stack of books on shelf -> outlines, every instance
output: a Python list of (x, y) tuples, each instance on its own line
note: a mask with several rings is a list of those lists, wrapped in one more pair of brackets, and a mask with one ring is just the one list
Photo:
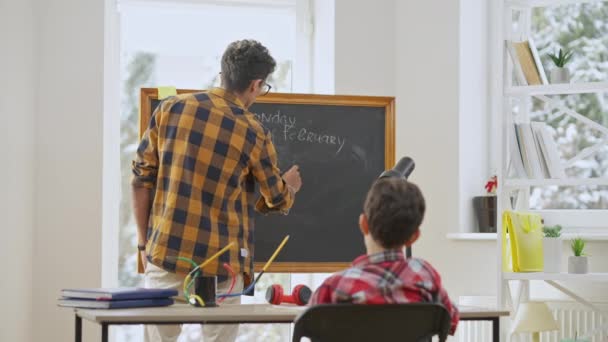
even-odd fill
[(142, 307), (151, 307), (168, 306), (174, 303), (173, 297), (178, 295), (177, 290), (169, 289), (122, 288), (92, 288), (90, 289), (65, 289), (61, 291), (62, 297), (58, 300), (58, 305), (64, 307), (107, 309)]
[(557, 146), (549, 128), (544, 122), (532, 122), (530, 123), (517, 123), (513, 125), (510, 148), (511, 156), (511, 163), (514, 170), (518, 177), (537, 179), (551, 178), (554, 179), (562, 179), (566, 177)]

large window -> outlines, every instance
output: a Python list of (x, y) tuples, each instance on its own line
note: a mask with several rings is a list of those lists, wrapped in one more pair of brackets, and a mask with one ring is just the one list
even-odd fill
[[(608, 5), (601, 2), (533, 9), (532, 18), (532, 36), (539, 50), (547, 75), (554, 64), (547, 55), (557, 51), (561, 48), (573, 51), (573, 56), (568, 66), (572, 74), (572, 82), (582, 82), (605, 81), (608, 76)], [(594, 94), (573, 95), (556, 97), (557, 103), (550, 109), (545, 103), (538, 101), (534, 103), (531, 119), (545, 121), (552, 127), (562, 155), (562, 161), (567, 162), (566, 175), (571, 178), (608, 178), (608, 144), (599, 132), (560, 112), (559, 107), (565, 106), (598, 123), (608, 127), (608, 97), (606, 92)], [(533, 188), (530, 198), (530, 207), (534, 209), (608, 209), (608, 186), (559, 187), (558, 186)], [(574, 160), (573, 158), (583, 150), (591, 148), (598, 143), (599, 148), (595, 153), (591, 153), (585, 158)]]
[[(495, 23), (488, 21), (486, 1), (476, 0), (461, 3), (460, 42), (460, 148), (461, 180), (460, 189), (462, 224), (465, 232), (475, 222), (470, 205), (470, 198), (480, 194), (483, 181), (495, 173), (501, 163), (494, 156), (500, 145), (495, 137), (486, 134), (493, 123), (488, 116), (488, 92), (493, 76), (487, 63), (492, 54), (487, 45), (492, 43), (487, 34)], [(530, 18), (519, 18), (522, 12), (513, 11), (514, 31), (529, 32), (539, 51), (546, 74), (549, 76), (553, 63), (547, 55), (561, 48), (575, 51), (568, 67), (572, 73), (572, 82), (606, 81), (608, 76), (608, 5), (604, 2), (595, 2), (534, 8)], [(599, 124), (608, 126), (608, 93), (603, 92), (595, 94), (583, 94), (564, 96), (550, 96), (555, 102), (552, 108), (536, 98), (532, 103), (515, 103), (515, 108), (532, 108), (529, 120), (546, 122), (552, 130), (558, 144), (563, 162), (567, 163), (566, 173), (568, 178), (608, 178), (608, 142), (601, 133), (572, 119), (556, 108), (565, 106)], [(530, 188), (529, 195), (522, 201), (523, 207), (543, 211), (542, 216), (551, 224), (560, 223), (573, 229), (570, 233), (593, 234), (607, 232), (608, 186), (538, 186)], [(573, 159), (584, 149), (590, 153), (585, 158)], [(482, 167), (470, 169), (469, 165), (479, 165)], [(599, 148), (593, 150), (597, 143)]]
[[(310, 55), (312, 29), (305, 27), (311, 24), (308, 1), (294, 0), (213, 1), (197, 0), (164, 1), (154, 0), (118, 0), (118, 11), (120, 18), (120, 76), (121, 88), (120, 153), (121, 181), (118, 284), (122, 286), (137, 286), (142, 284), (143, 277), (136, 272), (136, 227), (131, 207), (130, 190), (131, 164), (138, 142), (138, 119), (139, 89), (143, 87), (174, 86), (178, 88), (203, 89), (219, 85), (220, 57), (227, 45), (234, 40), (245, 39), (255, 39), (267, 46), (277, 62), (277, 68), (268, 81), (276, 92), (307, 91), (306, 87), (311, 84), (308, 59)], [(255, 326), (242, 325), (240, 331), (239, 341), (269, 341), (288, 340), (289, 326), (281, 325)], [(283, 274), (266, 274), (256, 288), (257, 298), (244, 297), (244, 302), (263, 301), (263, 295), (268, 284), (277, 283), (289, 288), (290, 276)], [(141, 327), (126, 327), (115, 331), (117, 341), (141, 340)], [(180, 341), (200, 341), (200, 330), (198, 326), (188, 326)]]

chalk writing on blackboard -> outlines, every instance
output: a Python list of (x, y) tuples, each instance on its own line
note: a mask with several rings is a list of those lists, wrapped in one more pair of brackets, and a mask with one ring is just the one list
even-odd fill
[(280, 135), (284, 141), (329, 145), (334, 145), (337, 155), (343, 148), (346, 141), (345, 137), (321, 131), (309, 126), (303, 127), (299, 125), (295, 116), (291, 116), (287, 114), (282, 114), (279, 110), (275, 113), (265, 113), (263, 112), (254, 114), (261, 123), (267, 125), (280, 125), (282, 133)]

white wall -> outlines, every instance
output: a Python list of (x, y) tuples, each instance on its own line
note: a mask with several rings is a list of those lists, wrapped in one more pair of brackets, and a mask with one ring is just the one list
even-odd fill
[[(415, 255), (429, 260), (439, 270), (450, 293), (455, 300), (461, 295), (494, 295), (496, 291), (495, 242), (455, 242), (446, 238), (448, 232), (458, 231), (461, 223), (460, 212), (460, 172), (459, 154), (462, 153), (459, 132), (459, 59), (459, 2), (448, 3), (438, 0), (419, 2), (388, 0), (377, 1), (361, 0), (335, 0), (336, 27), (335, 32), (336, 79), (335, 84), (337, 94), (396, 96), (396, 157), (411, 156), (416, 162), (416, 169), (410, 179), (421, 186), (427, 201), (427, 213), (422, 229), (422, 239), (413, 246)], [(463, 274), (468, 274), (464, 282)]]
[(2, 263), (2, 274), (0, 282), (0, 292), (2, 296), (2, 304), (0, 308), (0, 341), (31, 341), (31, 332), (30, 319), (32, 311), (32, 302), (31, 297), (33, 229), (34, 221), (34, 144), (36, 139), (34, 130), (35, 102), (36, 93), (35, 84), (35, 25), (33, 0), (12, 1), (8, 0), (0, 0), (0, 144), (3, 156), (0, 169), (0, 178), (2, 182), (0, 193), (0, 215), (2, 219), (0, 245), (0, 259)]
[(37, 156), (36, 179), (37, 189), (36, 200), (37, 214), (34, 244), (34, 308), (33, 321), (37, 324), (33, 337), (33, 341), (67, 341), (73, 339), (73, 316), (70, 310), (57, 308), (56, 302), (60, 289), (68, 287), (99, 287), (101, 283), (102, 164), (104, 32), (104, 0), (38, 0), (37, 5), (40, 43), (39, 50), (39, 102), (36, 128), (38, 132), (36, 148)]
[[(478, 266), (493, 275), (495, 260), (484, 256), (493, 255), (493, 244), (455, 243), (446, 239), (446, 234), (459, 224), (459, 141), (458, 126), (459, 100), (458, 46), (459, 8), (458, 3), (446, 4), (438, 0), (411, 3), (406, 1), (384, 0), (379, 2), (336, 0), (335, 7), (336, 24), (335, 33), (335, 48), (336, 94), (350, 94), (396, 96), (396, 157), (411, 156), (417, 164), (412, 180), (420, 185), (426, 197), (428, 207), (421, 239), (414, 247), (415, 255), (428, 259), (444, 274), (445, 282), (453, 295), (470, 294), (471, 287), (461, 282), (460, 272), (469, 267), (459, 266), (465, 263)], [(478, 275), (479, 285), (473, 287), (478, 294), (494, 294), (496, 287), (495, 278), (488, 279), (487, 275)], [(470, 252), (471, 248), (479, 248), (482, 258)], [(438, 6), (443, 6), (444, 10), (437, 12)]]
[(394, 74), (395, 56), (395, 17), (394, 13), (395, 5), (395, 0), (335, 0), (335, 93), (349, 95), (364, 95), (395, 96), (395, 78)]
[(413, 246), (414, 255), (427, 259), (438, 269), (451, 296), (455, 299), (460, 295), (470, 294), (481, 295), (495, 295), (497, 274), (495, 254), (495, 242), (456, 242), (446, 239), (447, 232), (455, 231), (454, 227), (460, 224), (460, 166), (458, 157), (460, 153), (459, 118), (459, 2), (447, 2), (439, 0), (429, 0), (422, 2), (397, 1), (396, 12), (396, 57), (397, 135), (397, 155), (410, 155), (416, 162), (416, 168), (411, 179), (421, 187), (427, 201), (427, 213), (423, 223), (421, 240)]

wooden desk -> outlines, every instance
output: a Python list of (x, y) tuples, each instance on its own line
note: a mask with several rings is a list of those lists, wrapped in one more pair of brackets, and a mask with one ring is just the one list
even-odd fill
[[(102, 342), (108, 342), (108, 325), (165, 324), (230, 324), (253, 323), (292, 323), (308, 307), (286, 306), (275, 306), (267, 304), (253, 304), (231, 305), (227, 304), (213, 308), (198, 308), (183, 304), (177, 304), (167, 307), (101, 310), (97, 309), (75, 309), (75, 342), (82, 342), (82, 318), (100, 324), (102, 328)], [(499, 342), (499, 317), (509, 315), (509, 311), (459, 306), (461, 320), (488, 321), (493, 322), (493, 335), (494, 341)]]

